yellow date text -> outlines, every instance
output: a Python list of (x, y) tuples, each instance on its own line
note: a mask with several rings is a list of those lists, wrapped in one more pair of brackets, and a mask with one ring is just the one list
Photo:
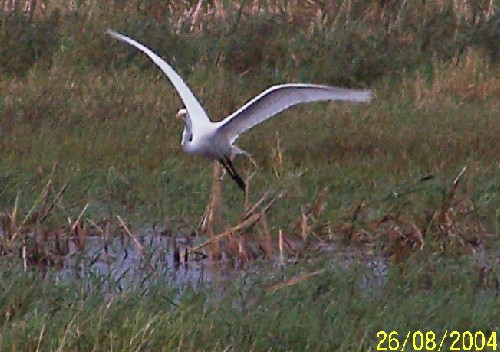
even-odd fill
[(433, 331), (408, 331), (400, 335), (397, 331), (378, 331), (377, 334), (378, 343), (376, 347), (376, 351), (406, 351), (404, 350), (426, 351), (498, 351), (498, 346), (497, 333), (489, 331), (485, 333), (481, 331), (458, 331), (454, 330), (450, 331), (446, 330), (442, 333), (436, 333)]

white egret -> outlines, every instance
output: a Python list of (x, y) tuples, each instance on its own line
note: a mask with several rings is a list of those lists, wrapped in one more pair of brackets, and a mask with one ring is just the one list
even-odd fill
[(361, 103), (370, 101), (372, 97), (371, 90), (356, 90), (323, 85), (297, 83), (272, 86), (249, 101), (236, 111), (221, 121), (215, 122), (210, 120), (205, 110), (185, 83), (172, 67), (151, 50), (133, 39), (109, 29), (105, 32), (118, 40), (133, 46), (144, 53), (164, 72), (179, 94), (186, 108), (179, 110), (176, 117), (183, 119), (185, 127), (182, 136), (181, 144), (184, 151), (190, 154), (200, 154), (206, 157), (217, 160), (223, 165), (231, 177), (245, 193), (246, 188), (245, 183), (235, 170), (231, 160), (234, 155), (241, 154), (250, 155), (233, 144), (241, 134), (272, 117), (284, 110), (299, 104), (320, 101), (345, 101)]

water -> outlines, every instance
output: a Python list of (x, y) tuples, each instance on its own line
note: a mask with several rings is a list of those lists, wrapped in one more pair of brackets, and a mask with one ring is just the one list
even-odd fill
[(29, 235), (38, 246), (31, 246), (24, 262), (26, 268), (38, 268), (43, 274), (50, 268), (54, 269), (58, 280), (80, 279), (95, 287), (99, 287), (110, 292), (122, 291), (130, 288), (146, 290), (150, 284), (160, 281), (177, 288), (181, 291), (188, 287), (197, 289), (207, 286), (225, 287), (233, 281), (239, 281), (250, 275), (267, 275), (278, 280), (284, 279), (281, 268), (293, 265), (304, 265), (305, 273), (313, 262), (327, 259), (333, 267), (347, 268), (355, 264), (364, 266), (367, 270), (360, 283), (362, 287), (381, 284), (388, 268), (386, 259), (372, 255), (361, 255), (360, 250), (332, 242), (313, 242), (304, 249), (305, 245), (298, 240), (286, 240), (293, 248), (301, 248), (297, 255), (280, 255), (275, 247), (275, 255), (274, 259), (255, 258), (242, 260), (236, 256), (232, 257), (223, 251), (220, 260), (209, 259), (206, 246), (193, 253), (188, 250), (208, 240), (205, 236), (194, 235), (169, 234), (150, 228), (133, 238), (125, 234), (110, 235), (107, 241), (103, 236), (89, 235), (79, 242), (77, 236), (68, 239), (64, 234), (55, 237)]

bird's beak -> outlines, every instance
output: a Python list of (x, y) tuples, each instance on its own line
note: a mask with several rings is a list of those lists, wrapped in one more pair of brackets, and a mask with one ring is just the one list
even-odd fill
[(182, 120), (184, 120), (185, 114), (185, 113), (186, 112), (180, 111), (176, 114), (176, 118)]

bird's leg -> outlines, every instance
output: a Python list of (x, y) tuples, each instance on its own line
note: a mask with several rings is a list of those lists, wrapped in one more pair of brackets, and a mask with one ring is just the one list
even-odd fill
[[(236, 156), (236, 154), (232, 154), (228, 157), (227, 157), (223, 158), (225, 159), (227, 158), (228, 162), (220, 160), (219, 161), (220, 164), (224, 165), (224, 167), (220, 176), (219, 181), (221, 182), (226, 174), (227, 172), (236, 182), (241, 190), (244, 184), (245, 190), (243, 191), (246, 196), (247, 185), (246, 182), (242, 181), (243, 182), (237, 181), (236, 181), (235, 177), (242, 179), (236, 171), (232, 163)], [(255, 163), (254, 166), (256, 167)], [(227, 169), (230, 168), (231, 170)]]
[(232, 171), (233, 178), (236, 182), (245, 195), (246, 195), (246, 193), (247, 187), (245, 182), (242, 178), (238, 173), (235, 168), (230, 157), (226, 156), (225, 158), (227, 164)]
[(220, 177), (220, 181), (222, 181), (225, 175), (228, 174), (229, 174), (231, 178), (233, 178), (232, 171), (233, 170), (230, 170), (225, 160), (226, 159), (220, 158), (222, 159), (218, 159), (218, 161), (222, 166), (223, 164), (224, 168), (221, 176)]
[[(222, 175), (220, 176), (221, 182), (222, 180), (228, 171), (227, 170), (225, 165), (224, 168), (222, 171)], [(231, 161), (232, 162), (236, 156), (235, 154), (231, 154), (231, 156), (229, 158)], [(223, 166), (225, 162), (225, 160), (223, 164), (223, 162), (219, 160), (219, 164), (220, 162)]]
[(218, 159), (218, 160), (224, 167), (233, 180), (237, 183), (238, 187), (242, 190), (245, 195), (246, 191), (246, 185), (243, 179), (238, 174), (233, 165), (231, 160), (226, 156), (222, 157), (224, 158)]
[(230, 157), (226, 156), (225, 155), (224, 160), (225, 162), (228, 167), (233, 175), (237, 175), (237, 173), (232, 162), (232, 159)]

